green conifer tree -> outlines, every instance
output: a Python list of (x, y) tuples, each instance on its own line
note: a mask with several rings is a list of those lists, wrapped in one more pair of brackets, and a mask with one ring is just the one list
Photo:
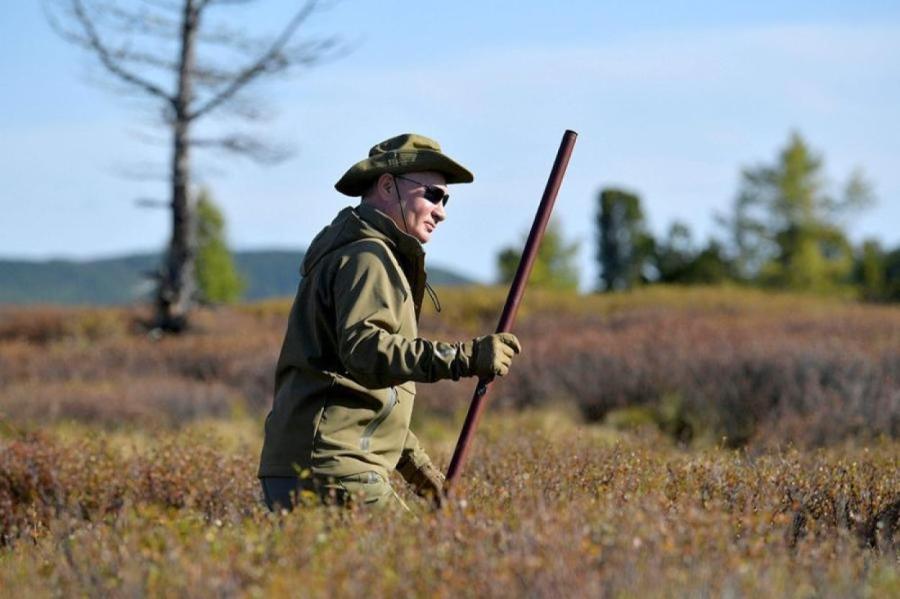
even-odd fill
[(879, 301), (887, 298), (886, 261), (885, 254), (877, 240), (867, 240), (862, 244), (857, 261), (855, 277), (860, 289), (861, 298), (872, 301)]
[(599, 211), (597, 216), (598, 246), (597, 258), (600, 268), (599, 289), (609, 291), (629, 289), (647, 281), (646, 272), (655, 251), (655, 240), (647, 230), (640, 197), (634, 193), (614, 188), (604, 188), (598, 196)]
[(208, 303), (233, 303), (239, 300), (245, 288), (245, 283), (239, 274), (226, 244), (224, 216), (212, 199), (210, 192), (205, 188), (200, 191), (196, 206), (196, 244), (196, 273), (201, 300)]
[(825, 183), (822, 158), (814, 152), (799, 134), (793, 133), (774, 164), (744, 169), (734, 216), (729, 223), (737, 252), (736, 261), (743, 277), (764, 283), (796, 290), (828, 291), (850, 282), (853, 268), (853, 251), (841, 227), (843, 217), (868, 205), (871, 201), (869, 186), (859, 172), (852, 175), (838, 198), (830, 194)]
[[(579, 272), (575, 262), (579, 248), (579, 242), (568, 243), (564, 238), (561, 227), (557, 220), (551, 220), (547, 227), (536, 257), (529, 280), (529, 286), (540, 288), (576, 291), (579, 284)], [(502, 250), (498, 255), (497, 262), (500, 283), (509, 283), (513, 280), (521, 257), (521, 249), (510, 247)]]

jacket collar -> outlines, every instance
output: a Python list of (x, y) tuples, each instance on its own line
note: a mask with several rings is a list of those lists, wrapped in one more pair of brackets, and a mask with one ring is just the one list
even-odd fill
[(398, 253), (416, 263), (419, 257), (424, 257), (425, 253), (421, 243), (414, 237), (401, 230), (389, 216), (371, 205), (366, 203), (362, 203), (354, 209), (362, 219), (375, 228), (392, 242)]
[(427, 276), (424, 266), (425, 253), (421, 243), (415, 238), (401, 230), (391, 218), (381, 211), (367, 203), (362, 203), (354, 209), (359, 217), (369, 225), (385, 236), (398, 256), (401, 265), (404, 270), (412, 291), (416, 317), (417, 321), (420, 313), (425, 290)]

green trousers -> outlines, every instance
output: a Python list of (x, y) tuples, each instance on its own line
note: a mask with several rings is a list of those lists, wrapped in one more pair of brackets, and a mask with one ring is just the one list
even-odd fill
[(285, 509), (291, 510), (295, 505), (317, 503), (329, 505), (347, 505), (354, 503), (376, 508), (399, 507), (409, 510), (393, 489), (389, 482), (376, 472), (368, 471), (360, 473), (336, 478), (308, 477), (262, 477), (260, 480), (266, 504), (270, 510)]

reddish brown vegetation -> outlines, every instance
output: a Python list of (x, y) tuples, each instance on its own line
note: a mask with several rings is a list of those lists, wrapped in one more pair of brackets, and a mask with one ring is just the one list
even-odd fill
[[(491, 398), (496, 404), (517, 407), (572, 401), (589, 420), (602, 420), (609, 412), (629, 406), (647, 407), (652, 420), (682, 441), (700, 438), (733, 445), (786, 442), (816, 446), (850, 438), (900, 437), (900, 310), (782, 296), (686, 291), (654, 296), (575, 297), (534, 295), (516, 328), (525, 348), (508, 379), (497, 382)], [(270, 404), (275, 362), (283, 333), (288, 303), (272, 303), (201, 313), (194, 333), (155, 341), (132, 324), (139, 316), (135, 311), (35, 309), (0, 312), (0, 410), (15, 421), (70, 419), (111, 423), (146, 419), (175, 423), (206, 415), (221, 415), (238, 404), (263, 414)], [(454, 340), (490, 331), (502, 296), (486, 291), (448, 291), (450, 308), (442, 317), (427, 312), (422, 322), (422, 335)], [(467, 404), (472, 385), (443, 383), (420, 387), (421, 406), (452, 414)]]
[(51, 520), (68, 515), (87, 521), (100, 521), (109, 516), (115, 517), (123, 508), (138, 503), (157, 505), (161, 507), (196, 510), (208, 519), (252, 511), (258, 494), (251, 467), (245, 458), (223, 455), (211, 440), (195, 437), (163, 438), (148, 451), (125, 457), (102, 441), (86, 440), (64, 445), (44, 434), (0, 443), (0, 545), (22, 536), (40, 537)]
[[(757, 455), (717, 450), (687, 454), (651, 438), (628, 437), (614, 445), (558, 419), (548, 428), (519, 415), (487, 418), (461, 491), (466, 499), (433, 516), (401, 484), (397, 487), (414, 510), (411, 515), (303, 508), (283, 518), (265, 515), (253, 476), (256, 452), (247, 447), (229, 451), (219, 440), (180, 433), (163, 436), (146, 449), (121, 454), (101, 438), (89, 441), (63, 442), (51, 436), (0, 441), (0, 537), (8, 546), (0, 564), (0, 583), (18, 591), (57, 594), (196, 594), (198, 588), (217, 594), (277, 594), (301, 587), (311, 596), (340, 594), (472, 596), (552, 596), (655, 595), (663, 583), (671, 594), (785, 595), (802, 586), (817, 596), (883, 595), (896, 588), (897, 514), (900, 467), (896, 446), (801, 453), (794, 451)], [(444, 464), (450, 447), (442, 446), (435, 456)]]
[(728, 444), (741, 445), (747, 442), (791, 442), (806, 445), (821, 445), (849, 438), (900, 437), (900, 311), (845, 307), (830, 313), (813, 315), (757, 312), (719, 313), (663, 310), (636, 311), (604, 318), (529, 319), (520, 329), (528, 349), (504, 389), (511, 402), (533, 404), (554, 397), (569, 398), (579, 405), (589, 420), (602, 419), (610, 410), (638, 404), (668, 410), (669, 425), (680, 427), (682, 437), (704, 434), (726, 437)]
[[(260, 505), (255, 474), (261, 431), (288, 306), (282, 301), (198, 314), (196, 329), (183, 337), (154, 340), (133, 324), (141, 315), (135, 311), (32, 309), (0, 312), (0, 587), (13, 596), (280, 595), (459, 596), (895, 596), (900, 590), (896, 556), (900, 543), (900, 454), (898, 450), (900, 310), (757, 294), (686, 291), (589, 298), (530, 296), (517, 329), (525, 347), (508, 378), (497, 382), (457, 499), (443, 513), (433, 514), (398, 481), (398, 491), (413, 508), (413, 516), (303, 508), (287, 516), (267, 514)], [(473, 384), (420, 385), (416, 430), (436, 461), (445, 467)], [(502, 293), (441, 292), (447, 309), (440, 319), (426, 313), (422, 335), (446, 339), (466, 338), (492, 330)], [(651, 428), (622, 432), (572, 421), (557, 411), (498, 409), (567, 402), (593, 421), (650, 423), (680, 440), (706, 439), (686, 449)], [(737, 452), (720, 447), (720, 435), (747, 446)], [(455, 413), (451, 424), (424, 414)], [(196, 433), (196, 429), (228, 431), (223, 437)], [(84, 425), (51, 425), (71, 419)]]

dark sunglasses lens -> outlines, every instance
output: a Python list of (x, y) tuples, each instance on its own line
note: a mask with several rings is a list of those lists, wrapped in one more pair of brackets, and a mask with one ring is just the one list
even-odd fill
[(442, 203), (445, 207), (449, 199), (449, 194), (445, 193), (441, 188), (430, 186), (427, 187), (424, 195), (426, 199), (435, 204)]

